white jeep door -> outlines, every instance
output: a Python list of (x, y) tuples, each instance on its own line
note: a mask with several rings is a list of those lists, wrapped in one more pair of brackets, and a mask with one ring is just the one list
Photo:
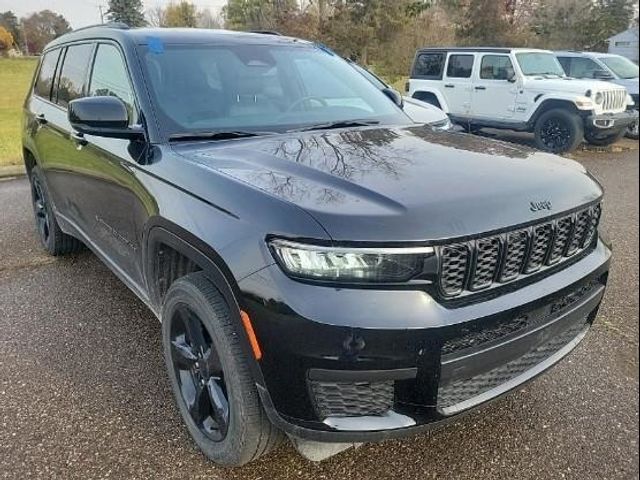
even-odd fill
[(455, 116), (467, 117), (471, 109), (472, 91), (473, 84), (472, 77), (475, 55), (471, 53), (449, 53), (442, 83), (442, 92), (445, 97), (449, 109), (449, 113)]
[(480, 56), (479, 68), (474, 72), (471, 114), (472, 118), (478, 118), (502, 121), (514, 121), (514, 115), (518, 90), (515, 71), (511, 58), (508, 54), (488, 53)]

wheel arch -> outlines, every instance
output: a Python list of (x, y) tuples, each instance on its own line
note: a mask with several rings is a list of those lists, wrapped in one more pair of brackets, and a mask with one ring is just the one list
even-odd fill
[[(183, 228), (163, 218), (157, 218), (151, 219), (146, 230), (143, 255), (145, 278), (151, 301), (155, 308), (161, 321), (162, 304), (164, 295), (172, 283), (180, 278), (197, 271), (203, 271), (207, 277), (220, 292), (229, 307), (231, 318), (241, 340), (243, 352), (250, 365), (254, 380), (258, 385), (265, 385), (264, 380), (253, 351), (250, 339), (240, 315), (241, 307), (241, 294), (237, 283), (231, 271), (222, 258), (216, 251), (196, 236)], [(178, 254), (183, 260), (170, 259), (171, 261), (184, 262), (182, 270), (176, 275), (167, 279), (165, 285), (159, 285), (162, 281), (162, 273), (159, 269), (159, 252), (163, 249), (170, 249)]]
[(38, 163), (36, 157), (33, 153), (29, 148), (23, 146), (22, 152), (23, 154), (23, 160), (27, 176), (29, 177), (33, 169)]
[[(150, 221), (147, 227), (145, 238), (144, 265), (145, 278), (152, 302), (160, 309), (164, 295), (172, 282), (189, 273), (201, 270), (205, 272), (210, 279), (222, 293), (226, 301), (231, 305), (235, 304), (239, 307), (238, 297), (239, 293), (239, 288), (231, 271), (222, 258), (216, 251), (196, 236), (179, 226), (163, 218), (155, 218)], [(162, 273), (159, 259), (163, 252), (163, 248), (169, 249), (184, 258), (185, 265), (177, 265), (177, 271), (169, 278), (163, 278), (167, 283), (162, 285)], [(189, 261), (193, 265), (186, 265)]]
[(581, 112), (572, 101), (563, 99), (544, 99), (541, 103), (536, 109), (533, 113), (528, 122), (529, 126), (532, 128), (534, 127), (539, 117), (546, 112), (550, 110), (558, 108), (566, 110), (576, 114), (576, 115), (581, 116)]
[(444, 99), (440, 96), (438, 92), (434, 91), (426, 90), (417, 90), (412, 93), (412, 98), (426, 102), (431, 104), (442, 110), (446, 113), (448, 113), (448, 107)]

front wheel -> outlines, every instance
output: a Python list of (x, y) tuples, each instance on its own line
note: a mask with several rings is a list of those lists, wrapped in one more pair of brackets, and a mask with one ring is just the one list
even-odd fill
[(244, 355), (229, 307), (220, 293), (202, 271), (177, 279), (167, 292), (162, 309), (162, 330), (165, 361), (174, 395), (181, 415), (193, 439), (206, 456), (218, 464), (229, 466), (239, 466), (255, 459), (267, 452), (280, 442), (283, 434), (269, 421), (261, 404), (248, 362)]
[(639, 121), (637, 120), (627, 128), (626, 135), (627, 137), (636, 140), (640, 139), (639, 138)]
[(622, 131), (607, 135), (602, 137), (598, 137), (594, 136), (593, 132), (585, 131), (585, 139), (589, 144), (597, 146), (607, 146), (612, 144), (616, 142), (626, 135), (626, 130), (622, 130)]
[(536, 122), (534, 130), (536, 146), (542, 150), (554, 153), (560, 153), (569, 152), (575, 150), (583, 140), (584, 136), (584, 131), (582, 119), (576, 114), (568, 110), (562, 109), (552, 109), (542, 114)]

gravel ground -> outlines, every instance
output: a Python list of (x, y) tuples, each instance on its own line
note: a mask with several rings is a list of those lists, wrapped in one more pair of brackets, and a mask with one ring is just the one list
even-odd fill
[(366, 445), (316, 465), (303, 459), (288, 445), (245, 468), (223, 471), (207, 461), (192, 444), (173, 404), (162, 360), (159, 322), (90, 252), (62, 259), (46, 258), (37, 244), (29, 206), (28, 185), (25, 179), (0, 181), (0, 478), (20, 479), (131, 478), (168, 479), (373, 479), (425, 479), (429, 478), (482, 479), (638, 479), (638, 151), (614, 154), (577, 153), (576, 158), (587, 166), (607, 189), (604, 223), (616, 248), (610, 285), (601, 313), (588, 337), (569, 358), (527, 387), (436, 431), (409, 439)]

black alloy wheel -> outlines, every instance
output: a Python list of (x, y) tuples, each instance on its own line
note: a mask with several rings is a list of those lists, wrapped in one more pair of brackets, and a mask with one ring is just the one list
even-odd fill
[(34, 176), (31, 183), (32, 191), (32, 197), (36, 226), (42, 242), (45, 246), (49, 241), (51, 231), (50, 230), (50, 215), (46, 197), (41, 183), (38, 177)]
[(563, 151), (569, 144), (571, 136), (570, 126), (560, 118), (548, 118), (543, 124), (541, 130), (540, 138), (543, 144), (551, 151)]
[(569, 152), (575, 150), (584, 139), (584, 125), (583, 120), (577, 113), (565, 108), (555, 108), (542, 113), (537, 119), (534, 130), (536, 144), (539, 149), (554, 153), (560, 153)]
[(256, 459), (276, 447), (283, 440), (283, 434), (269, 419), (262, 405), (251, 369), (252, 360), (243, 346), (242, 325), (237, 305), (231, 296), (225, 297), (202, 270), (177, 279), (172, 283), (164, 297), (161, 314), (164, 357), (177, 407), (193, 440), (207, 457), (219, 464), (227, 466), (239, 466)]
[(218, 354), (213, 346), (211, 336), (198, 316), (186, 305), (182, 304), (176, 310), (171, 322), (170, 336), (173, 367), (179, 386), (182, 400), (185, 404), (192, 420), (202, 434), (214, 442), (223, 441), (227, 434), (230, 410), (227, 389), (221, 362)]

